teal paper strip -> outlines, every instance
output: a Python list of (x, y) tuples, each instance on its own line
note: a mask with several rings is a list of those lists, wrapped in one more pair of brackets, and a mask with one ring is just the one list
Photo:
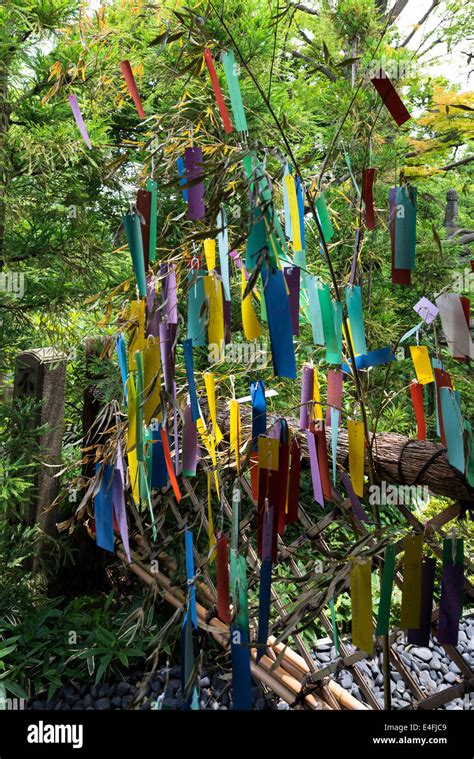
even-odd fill
[(320, 304), (317, 285), (315, 276), (307, 275), (306, 278), (307, 289), (309, 308), (309, 317), (312, 329), (313, 339), (313, 344), (323, 346), (325, 343), (325, 338), (323, 328), (323, 324)]
[(339, 654), (339, 638), (336, 620), (334, 595), (330, 600), (330, 609), (331, 619), (333, 631), (333, 641), (335, 648), (337, 654)]
[(126, 214), (123, 218), (123, 224), (131, 256), (135, 275), (138, 287), (140, 297), (146, 297), (146, 284), (143, 248), (140, 221), (138, 214)]
[(146, 182), (146, 190), (151, 193), (150, 217), (149, 240), (149, 259), (150, 263), (155, 262), (156, 258), (157, 225), (157, 183), (153, 180), (149, 178)]
[(350, 286), (346, 288), (346, 302), (347, 306), (354, 349), (356, 353), (363, 354), (367, 354), (367, 348), (364, 327), (361, 293), (361, 286)]
[(334, 327), (337, 350), (335, 351), (329, 350), (328, 345), (326, 348), (326, 359), (327, 363), (342, 364), (342, 302), (333, 300), (332, 303), (334, 318)]
[(187, 338), (193, 340), (193, 346), (202, 346), (206, 345), (206, 317), (204, 305), (205, 301), (205, 295), (203, 275), (204, 271), (191, 271), (188, 275), (188, 300), (187, 323)]
[(416, 189), (407, 184), (396, 188), (395, 209), (395, 248), (394, 269), (414, 269), (415, 265), (416, 233), (416, 201), (417, 193)]
[(248, 129), (242, 99), (239, 81), (237, 74), (235, 57), (233, 51), (226, 51), (223, 55), (223, 64), (231, 102), (235, 126), (237, 131), (246, 132)]
[(454, 391), (447, 387), (440, 387), (440, 393), (441, 409), (444, 429), (448, 452), (448, 459), (450, 464), (462, 473), (465, 471), (465, 463), (463, 437), (464, 424), (460, 408), (459, 400)]
[(391, 597), (395, 572), (395, 546), (391, 544), (386, 546), (382, 579), (378, 615), (377, 619), (376, 634), (378, 636), (388, 634), (389, 630)]
[(324, 338), (326, 346), (326, 361), (328, 355), (338, 355), (338, 348), (335, 327), (334, 310), (330, 295), (330, 291), (328, 285), (323, 284), (317, 289), (321, 313), (323, 328)]
[(303, 251), (298, 251), (294, 253), (293, 261), (294, 265), (300, 268), (300, 291), (307, 288), (306, 262), (306, 253), (303, 249)]

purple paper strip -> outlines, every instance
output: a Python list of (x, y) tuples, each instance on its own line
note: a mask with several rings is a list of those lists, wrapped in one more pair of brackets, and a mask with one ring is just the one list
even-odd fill
[(439, 611), (438, 638), (439, 643), (443, 645), (458, 645), (458, 638), (459, 624), (462, 612), (463, 602), (464, 568), (462, 564), (457, 564), (443, 563), (442, 586)]
[(268, 560), (272, 560), (272, 543), (273, 535), (272, 537), (273, 519), (274, 507), (272, 505), (264, 511), (262, 541), (262, 561)]
[(160, 275), (162, 279), (162, 296), (164, 319), (169, 324), (178, 324), (177, 292), (176, 287), (176, 278), (174, 265), (164, 264), (160, 268)]
[(280, 439), (281, 428), (281, 424), (279, 420), (278, 420), (274, 422), (270, 428), (268, 433), (268, 437), (274, 439)]
[(92, 148), (89, 136), (83, 120), (83, 119), (77, 99), (75, 95), (69, 95), (68, 98), (75, 120), (82, 137), (88, 148), (90, 149)]
[(407, 632), (407, 643), (428, 648), (430, 638), (434, 583), (435, 577), (436, 560), (431, 558), (427, 558), (423, 560), (422, 569), (421, 609), (420, 620), (420, 627), (417, 629), (408, 628)]
[[(333, 407), (340, 410), (342, 406), (343, 373), (342, 371), (333, 370), (329, 370), (327, 381), (327, 397), (326, 420), (326, 426), (331, 426), (331, 416), (330, 409)], [(339, 417), (339, 424), (341, 417), (341, 411)]]
[(230, 299), (228, 302), (224, 297), (223, 302), (224, 330), (225, 332), (225, 345), (230, 344), (232, 340), (231, 318), (232, 305)]
[(178, 425), (178, 417), (176, 397), (176, 382), (173, 380), (172, 386), (173, 390), (172, 396), (173, 400), (174, 416), (174, 443), (175, 465), (175, 474), (178, 475), (179, 473), (179, 448)]
[(289, 302), (292, 331), (293, 336), (299, 336), (299, 320), (300, 298), (300, 268), (296, 266), (291, 267), (284, 267), (283, 272), (289, 291)]
[(186, 476), (194, 476), (196, 473), (196, 469), (199, 458), (199, 453), (197, 432), (196, 425), (192, 418), (191, 406), (188, 404), (184, 410), (183, 446), (183, 474)]
[(307, 430), (306, 432), (310, 462), (314, 498), (320, 505), (324, 507), (324, 501), (321, 481), (317, 454), (315, 437), (313, 431)]
[(359, 239), (361, 234), (361, 230), (359, 227), (356, 231), (353, 253), (353, 258), (351, 268), (350, 281), (350, 285), (354, 285), (357, 265), (357, 261), (359, 244)]
[(131, 557), (129, 545), (129, 539), (124, 492), (124, 480), (122, 460), (120, 450), (117, 461), (117, 465), (114, 471), (113, 488), (113, 507), (116, 520), (128, 560), (131, 563)]
[(302, 380), (301, 396), (300, 417), (300, 421), (299, 425), (300, 429), (308, 429), (309, 425), (309, 408), (308, 403), (313, 400), (314, 376), (314, 368), (309, 366), (303, 367)]
[(147, 336), (159, 337), (159, 327), (161, 319), (160, 311), (156, 294), (156, 281), (155, 276), (151, 271), (147, 275), (146, 286), (147, 284), (146, 308), (147, 324), (147, 328), (146, 332)]
[[(205, 215), (204, 194), (205, 190), (203, 180), (187, 187), (188, 197), (188, 218), (192, 220), (202, 219)], [(203, 159), (201, 148), (185, 148), (186, 179), (188, 183), (203, 177), (203, 169), (202, 165)]]
[(362, 507), (358, 497), (354, 490), (349, 476), (347, 473), (343, 472), (341, 475), (341, 480), (351, 502), (354, 514), (359, 521), (370, 522), (369, 518)]
[(426, 297), (422, 297), (415, 305), (413, 308), (418, 315), (428, 324), (432, 323), (438, 314), (439, 312), (438, 308)]
[(163, 372), (165, 388), (168, 393), (172, 395), (172, 383), (174, 378), (175, 350), (177, 325), (161, 322), (159, 325), (160, 347), (161, 360)]

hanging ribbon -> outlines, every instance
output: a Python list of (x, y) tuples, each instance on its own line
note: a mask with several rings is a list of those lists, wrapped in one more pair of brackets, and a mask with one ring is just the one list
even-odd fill
[(226, 51), (223, 55), (222, 59), (229, 93), (235, 126), (236, 130), (242, 132), (247, 132), (248, 130), (242, 99), (239, 80), (237, 72), (237, 67), (233, 51)]
[(417, 440), (426, 440), (426, 425), (424, 411), (423, 389), (423, 385), (419, 384), (419, 382), (412, 381), (410, 384), (410, 392), (415, 414), (417, 426)]
[(113, 495), (114, 467), (111, 465), (106, 465), (96, 464), (95, 471), (97, 477), (100, 477), (100, 486), (99, 490), (94, 497), (94, 515), (96, 538), (96, 545), (110, 552), (114, 553), (113, 512)]
[(436, 560), (431, 558), (424, 558), (422, 565), (422, 578), (421, 597), (420, 624), (418, 629), (409, 628), (407, 632), (407, 643), (428, 648), (430, 638), (433, 604), (433, 597), (435, 577)]
[(352, 608), (352, 644), (356, 647), (366, 652), (369, 656), (373, 656), (373, 631), (372, 608), (371, 571), (371, 559), (365, 560), (354, 560), (350, 575), (350, 585)]
[(122, 220), (132, 260), (135, 276), (137, 282), (140, 298), (145, 298), (147, 293), (146, 288), (145, 265), (141, 231), (140, 220), (138, 214), (126, 214)]
[(126, 83), (129, 92), (133, 100), (140, 118), (145, 119), (145, 113), (141, 102), (140, 97), (130, 63), (128, 60), (120, 61), (120, 67)]
[(375, 215), (373, 199), (373, 186), (376, 169), (374, 168), (368, 168), (363, 170), (362, 183), (362, 198), (364, 205), (364, 219), (367, 230), (371, 230), (375, 228)]
[(411, 116), (395, 89), (392, 83), (385, 73), (381, 71), (379, 76), (371, 79), (371, 81), (381, 98), (385, 106), (399, 127), (412, 117)]
[[(438, 640), (441, 645), (458, 645), (459, 624), (462, 613), (464, 593), (464, 543), (462, 539), (448, 538), (443, 541), (443, 564), (442, 585), (440, 602), (438, 632)], [(455, 539), (456, 547), (453, 551), (453, 543)]]
[(362, 421), (347, 420), (349, 448), (349, 469), (350, 477), (355, 493), (361, 498), (364, 493), (364, 454), (365, 450), (364, 433), (364, 426)]
[(82, 115), (77, 99), (75, 95), (69, 95), (68, 100), (76, 122), (76, 124), (84, 141), (89, 149), (92, 149), (92, 147), (88, 133), (84, 123)]
[(204, 57), (208, 70), (219, 111), (221, 116), (226, 134), (230, 134), (232, 131), (232, 127), (224, 100), (223, 94), (219, 82), (211, 50), (207, 49), (204, 52)]
[(409, 534), (404, 540), (403, 584), (400, 623), (400, 628), (419, 628), (421, 613), (421, 595), (422, 565), (423, 535), (415, 535)]
[(388, 544), (385, 550), (381, 587), (376, 629), (376, 636), (387, 635), (389, 632), (391, 599), (394, 579), (395, 575), (395, 564), (396, 552), (394, 544)]

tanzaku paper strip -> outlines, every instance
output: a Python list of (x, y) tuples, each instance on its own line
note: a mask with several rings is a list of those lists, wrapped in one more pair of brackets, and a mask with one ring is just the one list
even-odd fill
[(369, 656), (373, 656), (373, 631), (372, 608), (371, 571), (371, 559), (365, 561), (361, 560), (354, 561), (350, 575), (350, 584), (352, 607), (352, 644), (356, 647), (366, 652)]
[(207, 48), (204, 52), (204, 57), (208, 70), (216, 100), (218, 107), (224, 126), (225, 132), (228, 134), (232, 132), (232, 124), (231, 124), (218, 78), (214, 63), (214, 59), (210, 50)]
[(428, 384), (434, 381), (434, 377), (430, 357), (426, 346), (410, 346), (410, 351), (412, 358), (418, 382), (421, 385)]
[(415, 535), (411, 534), (406, 536), (404, 543), (403, 580), (400, 622), (400, 627), (405, 628), (418, 628), (420, 623), (421, 611), (422, 556), (423, 546), (423, 535)]
[(68, 98), (75, 120), (81, 135), (88, 148), (92, 150), (92, 147), (88, 133), (84, 123), (82, 115), (77, 99), (75, 95), (69, 95)]
[(363, 497), (364, 483), (364, 451), (365, 447), (364, 438), (364, 426), (362, 421), (348, 420), (347, 422), (349, 446), (349, 466), (350, 478), (355, 492), (359, 497)]
[(133, 100), (140, 118), (145, 119), (145, 113), (140, 98), (137, 86), (133, 74), (129, 60), (120, 61), (120, 67), (130, 94)]

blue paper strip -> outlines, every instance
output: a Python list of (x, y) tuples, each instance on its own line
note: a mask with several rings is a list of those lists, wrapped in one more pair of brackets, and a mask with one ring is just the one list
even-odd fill
[[(186, 185), (185, 166), (184, 157), (179, 157), (176, 162), (177, 166), (178, 174), (180, 178), (179, 182), (180, 186)], [(187, 203), (188, 197), (188, 193), (187, 188), (181, 191), (183, 200)]]
[(262, 267), (262, 278), (264, 290), (267, 316), (270, 336), (273, 366), (275, 375), (289, 378), (296, 379), (296, 368), (289, 301), (282, 272), (278, 269)]
[(198, 625), (197, 620), (195, 580), (193, 546), (193, 538), (191, 529), (185, 528), (185, 554), (186, 572), (189, 591), (189, 606), (191, 614), (191, 619), (194, 626), (197, 630)]
[(266, 434), (266, 409), (265, 390), (263, 380), (259, 380), (250, 384), (250, 388), (252, 408), (252, 451), (258, 451), (258, 436)]
[(114, 466), (110, 465), (106, 465), (96, 464), (95, 473), (97, 476), (102, 468), (102, 475), (99, 492), (94, 496), (94, 515), (96, 534), (96, 542), (98, 546), (110, 552), (114, 552), (113, 511), (113, 488)]
[(304, 216), (305, 211), (304, 206), (304, 198), (302, 188), (301, 179), (298, 174), (295, 181), (296, 185), (296, 190), (298, 209), (300, 225), (300, 234), (302, 249), (305, 250), (305, 239)]
[[(376, 366), (385, 364), (395, 360), (395, 355), (390, 347), (385, 347), (356, 357), (356, 365), (358, 369), (366, 369), (372, 366)], [(343, 364), (342, 368), (344, 372), (351, 374), (351, 369), (349, 364)]]
[(128, 393), (127, 392), (128, 367), (127, 360), (127, 352), (124, 338), (122, 333), (116, 336), (116, 349), (122, 381), (124, 388), (125, 401), (127, 402)]
[(151, 447), (152, 453), (152, 464), (151, 487), (154, 489), (160, 489), (167, 486), (168, 482), (168, 476), (161, 435), (161, 425), (156, 423), (152, 425), (152, 440)]

